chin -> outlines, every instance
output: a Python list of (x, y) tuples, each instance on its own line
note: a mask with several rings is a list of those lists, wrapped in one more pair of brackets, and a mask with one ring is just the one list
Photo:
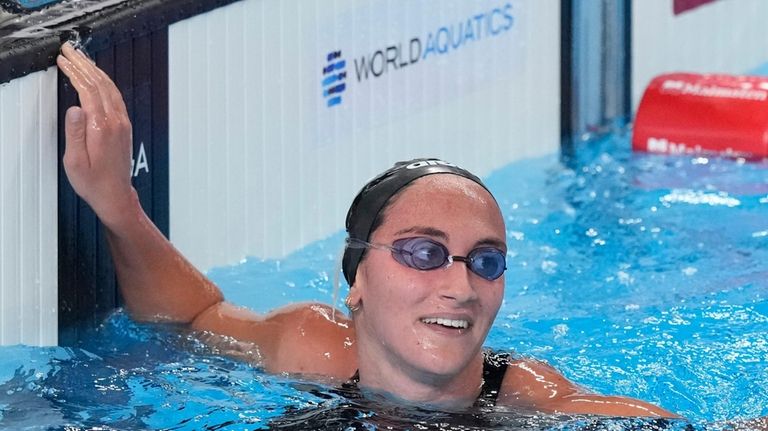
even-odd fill
[(474, 349), (470, 347), (464, 346), (459, 347), (455, 346), (436, 346), (432, 349), (424, 349), (417, 360), (423, 370), (436, 376), (441, 376), (446, 377), (460, 374), (471, 362), (474, 357), (479, 353), (479, 349)]

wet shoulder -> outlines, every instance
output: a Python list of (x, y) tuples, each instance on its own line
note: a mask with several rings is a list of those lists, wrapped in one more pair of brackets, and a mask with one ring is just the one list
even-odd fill
[(579, 388), (569, 381), (558, 371), (544, 361), (518, 356), (510, 356), (499, 396), (498, 404), (520, 407), (525, 409), (544, 410), (549, 410), (549, 406), (552, 402), (565, 396), (580, 392)]
[(267, 367), (270, 372), (281, 372), (328, 377), (344, 381), (352, 376), (357, 368), (357, 362), (355, 336), (352, 321), (341, 312), (325, 304), (313, 303), (295, 304), (269, 315), (266, 318), (276, 323), (282, 328), (276, 354), (273, 361)]

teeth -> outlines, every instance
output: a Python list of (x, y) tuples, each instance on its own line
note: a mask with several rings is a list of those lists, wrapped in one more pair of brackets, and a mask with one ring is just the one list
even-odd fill
[(428, 324), (438, 324), (444, 326), (456, 328), (465, 329), (469, 327), (469, 322), (465, 320), (456, 320), (441, 318), (425, 318), (421, 321)]

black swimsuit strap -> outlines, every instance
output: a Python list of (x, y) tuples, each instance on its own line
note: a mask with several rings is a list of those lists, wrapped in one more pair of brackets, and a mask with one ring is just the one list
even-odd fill
[(495, 353), (488, 351), (483, 353), (483, 383), (480, 394), (474, 406), (495, 406), (510, 360), (510, 355), (507, 353)]
[[(505, 374), (510, 361), (510, 355), (507, 353), (495, 353), (488, 351), (483, 353), (483, 382), (480, 394), (474, 406), (494, 406), (498, 397)], [(357, 369), (353, 377), (341, 386), (346, 389), (356, 389), (360, 380), (359, 371)]]

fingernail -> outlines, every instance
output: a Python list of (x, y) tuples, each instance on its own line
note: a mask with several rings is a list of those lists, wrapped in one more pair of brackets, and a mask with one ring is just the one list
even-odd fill
[(77, 122), (81, 121), (83, 117), (83, 113), (81, 109), (68, 109), (66, 113), (66, 118), (68, 121), (72, 121)]

